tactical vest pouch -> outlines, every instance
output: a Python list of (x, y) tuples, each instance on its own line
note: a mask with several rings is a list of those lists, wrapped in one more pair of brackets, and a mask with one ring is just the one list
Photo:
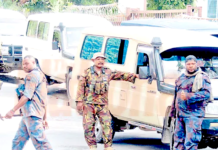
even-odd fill
[(102, 82), (101, 85), (101, 94), (103, 94), (107, 92), (108, 90), (108, 83), (106, 82)]
[(91, 93), (95, 92), (95, 85), (94, 84), (90, 84), (89, 87)]
[(97, 94), (101, 94), (101, 82), (100, 84), (99, 82), (95, 84), (95, 93)]
[(95, 78), (95, 74), (94, 67), (91, 67), (92, 80), (90, 86), (89, 84), (90, 92), (96, 93), (94, 94), (100, 95), (101, 93), (101, 95), (108, 91), (108, 79), (106, 73), (105, 75), (105, 71), (103, 68), (102, 73), (103, 76), (101, 80), (100, 78), (100, 80)]
[(105, 85), (103, 81), (101, 84), (101, 94), (104, 94), (105, 92)]

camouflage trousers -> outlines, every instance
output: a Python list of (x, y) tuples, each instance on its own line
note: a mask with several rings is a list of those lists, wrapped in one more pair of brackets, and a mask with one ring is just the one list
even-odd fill
[(52, 150), (51, 146), (46, 137), (45, 134), (43, 126), (42, 119), (32, 116), (30, 117), (23, 117), (20, 124), (19, 128), (14, 139), (13, 138), (12, 150), (22, 150), (24, 147), (27, 141), (31, 138), (33, 144), (36, 150)]
[(113, 146), (112, 145), (112, 135), (111, 120), (111, 116), (108, 109), (108, 106), (104, 105), (90, 104), (85, 104), (83, 111), (83, 123), (85, 138), (87, 143), (89, 147), (97, 147), (96, 139), (95, 134), (95, 127), (96, 115), (99, 119), (100, 123), (102, 127), (103, 133), (103, 138), (105, 146), (105, 148)]
[(198, 149), (198, 145), (201, 140), (202, 136), (201, 127), (203, 119), (204, 118), (195, 117), (191, 117), (185, 118), (179, 117), (177, 118), (176, 119), (175, 129), (174, 136), (174, 149), (177, 150), (196, 150)]

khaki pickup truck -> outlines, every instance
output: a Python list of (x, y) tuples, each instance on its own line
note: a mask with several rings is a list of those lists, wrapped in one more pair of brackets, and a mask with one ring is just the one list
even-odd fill
[[(92, 28), (84, 30), (83, 32), (78, 51), (75, 57), (75, 64), (69, 84), (70, 90), (70, 94), (72, 98), (72, 107), (75, 107), (76, 95), (78, 84), (78, 80), (83, 71), (92, 65), (91, 57), (96, 52), (103, 52), (107, 58), (106, 62), (106, 66), (114, 70), (126, 72), (136, 73), (140, 75), (140, 79), (136, 79), (135, 84), (124, 81), (111, 81), (109, 89), (109, 108), (112, 116), (112, 126), (114, 133), (120, 131), (127, 129), (133, 129), (137, 127), (144, 130), (156, 131), (162, 135), (162, 142), (173, 144), (172, 140), (173, 130), (173, 123), (168, 123), (169, 116), (169, 112), (173, 99), (175, 90), (175, 80), (183, 73), (185, 64), (185, 57), (191, 54), (196, 56), (200, 66), (204, 71), (208, 71), (204, 65), (205, 62), (211, 62), (211, 66), (209, 71), (213, 71), (218, 75), (218, 65), (216, 65), (218, 54), (218, 39), (209, 35), (192, 31), (160, 28), (144, 27), (108, 27), (107, 29), (103, 28)], [(205, 147), (209, 146), (214, 148), (218, 147), (217, 141), (218, 135), (218, 93), (214, 91), (214, 102), (207, 105), (205, 118), (202, 125), (203, 133), (203, 137), (199, 147)], [(97, 119), (96, 124), (96, 136), (98, 141), (102, 142), (102, 131)], [(217, 90), (218, 78), (211, 78), (213, 90)]]

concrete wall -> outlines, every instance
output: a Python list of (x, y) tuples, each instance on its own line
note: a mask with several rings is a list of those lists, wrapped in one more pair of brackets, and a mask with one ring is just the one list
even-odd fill
[(119, 0), (118, 2), (118, 6), (120, 10), (120, 13), (125, 13), (126, 11), (126, 9), (127, 7), (132, 8), (140, 8), (140, 10), (144, 10), (145, 4), (145, 0)]
[(196, 5), (197, 7), (202, 6), (202, 16), (203, 18), (207, 18), (208, 4), (208, 0), (197, 0)]

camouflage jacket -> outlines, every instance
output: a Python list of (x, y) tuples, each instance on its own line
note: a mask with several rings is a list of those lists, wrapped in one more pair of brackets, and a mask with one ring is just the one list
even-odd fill
[[(170, 115), (172, 117), (193, 117), (191, 116), (200, 117), (204, 117), (205, 115), (205, 111), (206, 101), (210, 98), (211, 84), (208, 76), (204, 74), (203, 75), (203, 87), (200, 91), (193, 93), (192, 92), (192, 88), (195, 77), (196, 76), (188, 77), (184, 75), (186, 74), (182, 74), (176, 81), (176, 91), (173, 103), (172, 103)], [(186, 93), (186, 96), (187, 100), (182, 100), (180, 97), (182, 90)]]
[(104, 67), (103, 67), (101, 72), (98, 76), (98, 73), (94, 70), (94, 66), (90, 67), (91, 68), (86, 69), (83, 75), (81, 75), (78, 87), (77, 94), (77, 101), (84, 101), (85, 103), (100, 104), (104, 104), (102, 105), (108, 104), (108, 96), (109, 82), (112, 80), (119, 80), (128, 81), (134, 83), (136, 77), (134, 73), (125, 73), (118, 71), (112, 72), (111, 69)]

